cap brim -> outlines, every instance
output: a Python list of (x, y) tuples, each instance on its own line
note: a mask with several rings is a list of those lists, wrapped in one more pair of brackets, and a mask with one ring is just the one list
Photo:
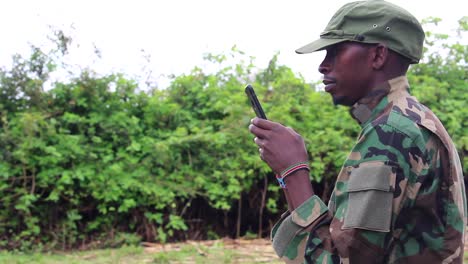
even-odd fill
[(346, 39), (340, 39), (332, 38), (334, 39), (328, 38), (321, 38), (300, 48), (296, 50), (296, 53), (301, 54), (311, 53), (317, 51), (323, 50), (332, 45), (346, 41), (348, 40)]

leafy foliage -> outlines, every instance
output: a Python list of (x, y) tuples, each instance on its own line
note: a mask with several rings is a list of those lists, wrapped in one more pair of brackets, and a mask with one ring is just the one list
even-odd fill
[[(462, 106), (468, 101), (468, 46), (461, 41), (466, 40), (468, 30), (468, 17), (466, 16), (459, 20), (459, 27), (457, 31), (457, 37), (450, 38), (448, 34), (436, 34), (426, 30), (425, 51), (424, 62), (412, 67), (409, 76), (409, 81), (412, 86), (412, 93), (422, 102), (427, 105), (435, 112), (446, 128), (454, 141), (462, 161), (465, 175), (467, 174), (468, 162), (468, 136), (466, 132), (468, 125), (468, 109)], [(431, 29), (441, 22), (440, 18), (429, 18), (423, 21), (423, 25), (427, 28)]]
[[(241, 233), (258, 232), (263, 237), (262, 227), (270, 228), (267, 220), (278, 216), (286, 207), (277, 201), (283, 199), (271, 172), (260, 159), (247, 127), (253, 114), (243, 90), (246, 83), (253, 83), (269, 118), (294, 128), (305, 138), (310, 156), (311, 174), (315, 189), (327, 200), (334, 179), (359, 131), (359, 126), (349, 116), (346, 108), (333, 106), (328, 95), (318, 90), (316, 84), (308, 84), (288, 67), (279, 64), (275, 54), (265, 69), (254, 67), (254, 59), (234, 47), (229, 53), (218, 55), (208, 54), (205, 58), (217, 70), (213, 73), (196, 67), (188, 74), (175, 77), (167, 89), (141, 92), (136, 81), (121, 74), (98, 75), (87, 69), (67, 82), (54, 82), (51, 89), (43, 89), (51, 73), (59, 67), (61, 55), (66, 54), (70, 39), (55, 31), (57, 49), (47, 53), (34, 46), (30, 57), (14, 56), (12, 67), (0, 69), (0, 148), (2, 152), (0, 163), (0, 222), (0, 248), (31, 249), (113, 246), (136, 243), (140, 238), (149, 241), (162, 241), (240, 235), (233, 232), (235, 223)], [(449, 37), (428, 32), (424, 62), (413, 67), (409, 75), (413, 93), (437, 113), (455, 140), (466, 172), (468, 139), (464, 131), (467, 127), (468, 113), (464, 105), (467, 100), (467, 47)], [(466, 16), (460, 22), (459, 41), (467, 29)], [(440, 44), (442, 49), (431, 50)]]

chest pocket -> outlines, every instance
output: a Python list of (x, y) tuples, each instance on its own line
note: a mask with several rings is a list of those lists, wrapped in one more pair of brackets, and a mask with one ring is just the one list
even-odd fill
[(389, 232), (391, 223), (393, 194), (395, 181), (395, 174), (390, 166), (378, 162), (376, 163), (364, 163), (352, 170), (348, 183), (348, 205), (342, 229), (346, 229), (355, 228), (381, 232)]

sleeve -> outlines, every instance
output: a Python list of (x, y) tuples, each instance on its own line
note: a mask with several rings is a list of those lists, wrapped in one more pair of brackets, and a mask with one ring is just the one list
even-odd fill
[[(339, 257), (335, 256), (330, 252), (331, 248), (324, 248), (323, 245), (331, 245), (331, 243), (325, 243), (317, 236), (310, 236), (320, 231), (327, 230), (331, 219), (327, 206), (322, 201), (320, 198), (315, 195), (307, 200), (293, 211), (284, 213), (281, 218), (272, 229), (271, 236), (273, 247), (278, 256), (282, 258), (287, 263), (303, 263), (306, 250), (307, 251), (318, 258), (319, 263), (339, 263)], [(323, 238), (327, 239), (328, 235)]]

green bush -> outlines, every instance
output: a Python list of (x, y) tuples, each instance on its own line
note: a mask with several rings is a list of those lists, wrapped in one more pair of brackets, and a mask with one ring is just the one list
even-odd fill
[[(168, 88), (163, 90), (139, 91), (137, 82), (121, 74), (98, 75), (87, 69), (66, 82), (53, 83), (52, 88), (46, 91), (43, 86), (49, 79), (49, 75), (60, 66), (60, 55), (67, 52), (68, 39), (63, 37), (57, 49), (48, 54), (34, 47), (28, 59), (16, 54), (12, 67), (0, 69), (0, 148), (2, 152), (0, 163), (0, 248), (25, 250), (32, 249), (66, 249), (88, 245), (96, 247), (110, 247), (147, 241), (165, 241), (239, 235), (257, 233), (264, 237), (271, 226), (271, 219), (277, 217), (285, 208), (282, 195), (269, 168), (261, 161), (247, 127), (253, 114), (242, 88), (248, 83), (253, 84), (269, 118), (294, 128), (305, 138), (310, 156), (311, 178), (317, 191), (326, 199), (332, 189), (334, 178), (359, 132), (359, 127), (349, 116), (346, 108), (333, 106), (328, 95), (316, 90), (316, 84), (308, 84), (288, 67), (278, 64), (276, 54), (265, 69), (255, 67), (252, 59), (235, 48), (227, 54), (207, 55), (205, 59), (217, 67), (213, 74), (197, 68), (188, 74), (175, 77)], [(437, 113), (453, 137), (463, 162), (466, 175), (468, 139), (466, 133), (468, 113), (464, 105), (467, 100), (467, 47), (452, 41), (462, 39), (429, 34), (424, 63), (412, 67), (409, 77), (413, 93)], [(467, 17), (460, 20), (460, 35), (467, 30)], [(430, 50), (437, 43), (442, 43), (442, 50)]]

